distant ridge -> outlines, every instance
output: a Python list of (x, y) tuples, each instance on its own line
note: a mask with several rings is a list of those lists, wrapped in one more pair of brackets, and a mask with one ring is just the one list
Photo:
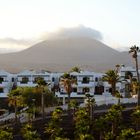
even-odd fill
[(133, 65), (131, 56), (128, 53), (124, 52), (122, 53), (115, 50), (111, 48), (97, 40), (85, 37), (79, 37), (74, 38), (61, 39), (51, 40), (46, 40), (35, 45), (29, 48), (19, 52), (6, 54), (0, 54), (0, 69), (4, 69), (10, 72), (18, 72), (25, 69), (33, 69), (38, 70), (42, 69), (54, 72), (60, 72), (69, 71), (72, 67), (77, 66), (81, 67), (82, 69), (87, 70), (101, 72), (114, 68), (116, 64), (118, 64)]

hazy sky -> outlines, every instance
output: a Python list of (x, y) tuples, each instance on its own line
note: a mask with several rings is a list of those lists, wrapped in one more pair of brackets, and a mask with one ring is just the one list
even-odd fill
[(44, 33), (53, 32), (61, 27), (62, 28), (74, 28), (80, 25), (82, 25), (88, 28), (99, 31), (103, 37), (103, 41), (112, 47), (116, 48), (120, 47), (120, 51), (121, 50), (126, 47), (130, 47), (130, 46), (135, 44), (140, 46), (140, 0), (0, 0), (0, 45), (1, 51), (6, 51), (7, 49), (12, 51), (16, 49), (16, 50), (20, 50), (22, 48), (27, 47), (35, 43)]

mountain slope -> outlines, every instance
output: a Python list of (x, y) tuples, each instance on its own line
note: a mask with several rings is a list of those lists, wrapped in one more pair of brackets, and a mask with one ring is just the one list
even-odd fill
[(69, 70), (74, 66), (79, 66), (84, 69), (96, 71), (104, 71), (113, 68), (117, 64), (122, 64), (131, 65), (131, 56), (127, 54), (119, 52), (94, 39), (86, 38), (68, 38), (70, 39), (51, 40), (47, 40), (39, 43), (23, 51), (15, 53), (3, 54), (0, 55), (0, 65), (1, 69), (5, 69), (9, 71), (16, 72), (25, 69), (45, 69), (51, 71), (65, 71)]

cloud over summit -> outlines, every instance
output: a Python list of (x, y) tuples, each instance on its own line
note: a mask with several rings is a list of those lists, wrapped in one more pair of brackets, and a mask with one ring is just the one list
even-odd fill
[(60, 28), (58, 31), (49, 33), (44, 33), (42, 36), (43, 39), (61, 39), (70, 38), (74, 37), (72, 38), (80, 37), (84, 37), (93, 38), (101, 41), (103, 38), (102, 33), (94, 29), (88, 27), (82, 26), (84, 25), (80, 25), (76, 27), (66, 28)]
[(19, 51), (29, 47), (41, 41), (48, 40), (63, 39), (72, 38), (76, 38), (83, 37), (92, 38), (97, 40), (102, 41), (103, 39), (102, 33), (97, 30), (81, 25), (78, 26), (69, 28), (61, 28), (56, 31), (52, 32), (46, 32), (37, 37), (28, 39), (22, 39), (6, 38), (0, 38), (0, 53), (11, 52)]

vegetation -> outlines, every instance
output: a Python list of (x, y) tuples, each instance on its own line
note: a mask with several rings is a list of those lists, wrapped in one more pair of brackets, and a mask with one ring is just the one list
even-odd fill
[(77, 81), (72, 77), (71, 77), (69, 73), (65, 73), (61, 78), (61, 82), (60, 80), (61, 84), (62, 86), (63, 84), (66, 94), (67, 92), (68, 98), (67, 102), (68, 100), (68, 110), (70, 113), (70, 95), (72, 91), (72, 86), (74, 83), (75, 85)]
[(61, 121), (62, 121), (61, 117), (62, 113), (63, 112), (61, 108), (56, 108), (54, 112), (52, 114), (52, 119), (51, 120), (45, 129), (45, 134), (46, 132), (49, 136), (50, 140), (53, 140), (62, 138), (63, 131), (62, 133), (63, 130), (60, 126)]
[(119, 76), (116, 72), (115, 70), (110, 70), (105, 73), (106, 75), (103, 76), (103, 80), (108, 82), (111, 86), (112, 91), (112, 95), (116, 96), (115, 95), (116, 91), (116, 84), (119, 80)]
[(12, 130), (8, 128), (3, 128), (1, 129), (0, 130), (0, 140), (13, 140), (13, 137)]
[(36, 130), (33, 129), (32, 125), (28, 124), (26, 124), (22, 129), (22, 135), (25, 140), (41, 140), (39, 135)]
[[(42, 134), (46, 136), (46, 139), (53, 140), (67, 140), (71, 139), (80, 140), (92, 140), (96, 139), (105, 140), (140, 140), (140, 107), (138, 107), (130, 113), (126, 115), (123, 115), (128, 112), (123, 112), (124, 108), (121, 106), (120, 101), (121, 95), (116, 89), (116, 84), (119, 80), (119, 75), (118, 77), (117, 71), (113, 70), (109, 70), (103, 78), (103, 80), (108, 82), (111, 86), (112, 91), (112, 95), (116, 96), (118, 99), (118, 105), (112, 105), (108, 111), (94, 114), (95, 98), (89, 94), (86, 94), (87, 102), (86, 107), (80, 108), (78, 102), (75, 100), (71, 100), (70, 94), (72, 93), (73, 84), (76, 84), (76, 79), (69, 74), (70, 73), (65, 73), (61, 78), (61, 83), (64, 87), (65, 91), (68, 95), (68, 111), (73, 110), (73, 118), (65, 113), (61, 107), (56, 107), (49, 117), (44, 118), (44, 108), (50, 106), (57, 104), (57, 100), (53, 93), (50, 90), (49, 83), (46, 83), (44, 79), (40, 77), (36, 78), (35, 81), (38, 85), (35, 87), (31, 87), (17, 88), (11, 91), (8, 96), (9, 101), (9, 105), (14, 107), (15, 117), (16, 122), (18, 117), (17, 115), (19, 111), (25, 107), (27, 108), (27, 112), (32, 119), (35, 114), (36, 110), (41, 108), (42, 115), (43, 119), (43, 125), (41, 122), (40, 116), (32, 122), (23, 124), (21, 122), (18, 127), (19, 130), (16, 129), (15, 125), (9, 122), (8, 126), (13, 127), (13, 131), (7, 128), (0, 128), (0, 139), (5, 140), (14, 140), (16, 136), (14, 130), (17, 130), (19, 135), (26, 140), (46, 140), (40, 136), (42, 136)], [(136, 93), (139, 89), (139, 80), (133, 79), (133, 75), (129, 72), (124, 75), (131, 80), (131, 85), (132, 91)], [(76, 66), (73, 71), (79, 71)], [(124, 121), (129, 120), (133, 120), (127, 123)], [(36, 125), (36, 123), (39, 119), (39, 125)], [(119, 66), (116, 67), (119, 68)]]
[[(140, 50), (138, 46), (135, 45), (131, 47), (129, 51), (129, 53), (132, 53), (132, 57), (135, 61), (135, 64), (137, 75), (138, 84), (140, 85), (140, 81), (138, 67), (138, 57), (137, 59), (138, 55), (138, 52), (139, 54)], [(137, 105), (140, 106), (140, 88), (139, 86), (138, 93), (138, 100)]]

